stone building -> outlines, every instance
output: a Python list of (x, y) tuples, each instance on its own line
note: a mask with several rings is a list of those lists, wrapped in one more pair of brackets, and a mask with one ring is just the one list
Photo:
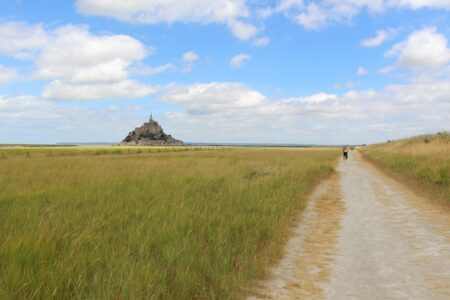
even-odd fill
[(142, 126), (136, 128), (131, 132), (128, 135), (119, 145), (134, 146), (145, 146), (164, 145), (181, 146), (185, 145), (182, 141), (175, 139), (170, 135), (165, 134), (161, 126), (150, 116), (149, 122), (145, 122)]

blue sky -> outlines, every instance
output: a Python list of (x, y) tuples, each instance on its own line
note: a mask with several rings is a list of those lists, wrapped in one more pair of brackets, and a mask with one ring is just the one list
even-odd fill
[(10, 1), (0, 0), (0, 143), (113, 142), (118, 142), (131, 130), (146, 120), (151, 111), (169, 134), (189, 142), (239, 142), (336, 144), (349, 143), (369, 143), (413, 135), (450, 129), (450, 49), (448, 43), (450, 32), (450, 1), (446, 0), (332, 0), (320, 1), (298, 0), (263, 1), (251, 0), (138, 0)]

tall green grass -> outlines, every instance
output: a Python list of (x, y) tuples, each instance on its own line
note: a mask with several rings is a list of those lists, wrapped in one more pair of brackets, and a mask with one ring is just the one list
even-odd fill
[(411, 185), (415, 189), (445, 204), (450, 205), (450, 137), (449, 133), (441, 133), (439, 134), (418, 136), (406, 139), (370, 146), (362, 149), (362, 153), (366, 158), (391, 174)]
[(166, 152), (181, 152), (190, 151), (207, 150), (236, 149), (231, 147), (218, 147), (196, 146), (115, 146), (111, 146), (107, 147), (103, 146), (41, 146), (19, 146), (0, 145), (0, 159), (12, 156), (33, 157), (48, 156), (46, 157), (59, 156), (89, 156), (108, 155), (112, 154), (116, 155), (129, 154), (153, 153)]
[(170, 152), (120, 154), (59, 156), (54, 149), (40, 150), (29, 156), (6, 149), (0, 163), (0, 299), (228, 299), (243, 297), (251, 280), (263, 276), (267, 267), (279, 257), (288, 232), (298, 212), (303, 209), (307, 195), (311, 192), (315, 183), (331, 174), (339, 152), (335, 150), (252, 149)]

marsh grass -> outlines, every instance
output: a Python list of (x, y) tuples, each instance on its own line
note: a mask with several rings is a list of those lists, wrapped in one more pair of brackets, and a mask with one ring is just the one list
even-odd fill
[(404, 181), (414, 189), (430, 197), (450, 206), (450, 135), (446, 132), (432, 135), (424, 135), (377, 145), (370, 146), (362, 149), (362, 153), (366, 158), (391, 174)]
[(0, 162), (0, 299), (228, 299), (244, 296), (250, 280), (263, 276), (267, 267), (279, 257), (288, 232), (298, 212), (304, 208), (306, 198), (317, 182), (332, 173), (339, 151), (331, 149), (234, 149), (173, 152), (154, 152), (121, 149), (107, 147), (76, 152), (72, 149), (3, 149), (4, 158)]
[(203, 150), (210, 150), (237, 149), (232, 147), (217, 147), (195, 146), (154, 146), (148, 147), (142, 146), (111, 146), (107, 147), (103, 146), (48, 146), (44, 147), (34, 146), (16, 146), (0, 145), (0, 158), (1, 158), (7, 155), (12, 156), (35, 157), (45, 156), (49, 157), (56, 156), (90, 156), (94, 155), (96, 156), (105, 155), (138, 154), (145, 153), (176, 152), (183, 152)]

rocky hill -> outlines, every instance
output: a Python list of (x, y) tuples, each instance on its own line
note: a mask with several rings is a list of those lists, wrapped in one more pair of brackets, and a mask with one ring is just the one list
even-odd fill
[(144, 146), (163, 145), (167, 145), (180, 146), (185, 145), (182, 141), (175, 139), (170, 135), (165, 134), (161, 126), (151, 117), (150, 118), (149, 122), (144, 123), (141, 127), (137, 127), (137, 128), (128, 134), (128, 136), (119, 144), (125, 146)]

